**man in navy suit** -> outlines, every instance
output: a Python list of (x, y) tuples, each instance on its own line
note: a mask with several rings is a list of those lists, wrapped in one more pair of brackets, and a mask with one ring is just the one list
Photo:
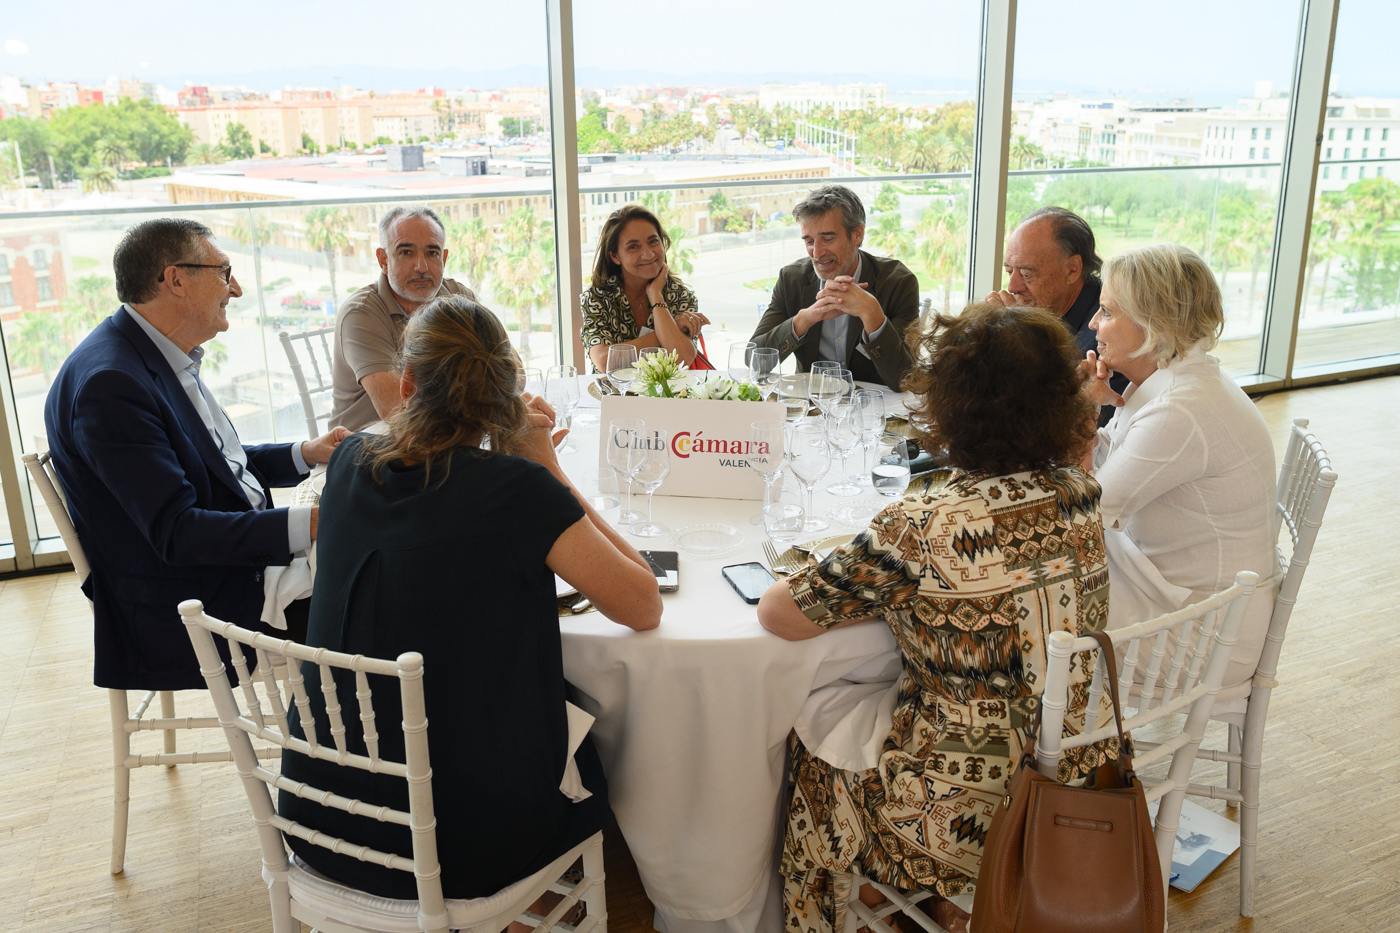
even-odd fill
[(145, 222), (126, 232), (114, 255), (116, 289), (123, 306), (100, 324), (65, 361), (47, 397), (45, 420), (52, 458), (92, 571), (83, 588), (95, 606), (95, 683), (100, 687), (153, 690), (202, 689), (205, 684), (176, 607), (182, 599), (201, 599), (212, 616), (257, 629), (264, 601), (263, 574), (266, 565), (284, 565), (316, 537), (315, 507), (273, 508), (269, 487), (293, 485), (315, 464), (326, 461), (346, 431), (341, 427), (307, 443), (242, 446), (225, 412), (199, 377), (202, 344), (229, 327), (226, 303), (242, 294), (226, 254), (215, 245), (210, 228), (192, 220), (166, 218)]

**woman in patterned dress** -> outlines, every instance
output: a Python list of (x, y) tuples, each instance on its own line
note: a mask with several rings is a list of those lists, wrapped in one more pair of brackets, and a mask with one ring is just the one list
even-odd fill
[(605, 371), (609, 346), (626, 343), (641, 348), (658, 346), (677, 353), (681, 362), (691, 364), (697, 352), (693, 342), (709, 319), (699, 312), (695, 294), (670, 273), (665, 260), (671, 241), (654, 213), (639, 204), (629, 204), (612, 213), (601, 230), (591, 282), (581, 297), (583, 320), (581, 339), (595, 371)]
[[(936, 895), (934, 917), (954, 929), (963, 916), (945, 899), (973, 891), (992, 815), (1011, 778), (1040, 705), (1048, 635), (1060, 629), (1079, 635), (1105, 627), (1108, 593), (1098, 484), (1075, 463), (1094, 438), (1096, 411), (1083, 394), (1074, 341), (1056, 318), (1043, 310), (974, 303), (955, 318), (937, 317), (925, 338), (909, 385), (921, 401), (914, 420), (926, 428), (920, 444), (947, 457), (954, 470), (945, 487), (914, 485), (903, 499), (885, 508), (853, 542), (773, 585), (759, 603), (759, 622), (785, 639), (809, 638), (841, 626), (881, 618), (894, 634), (903, 661), (893, 721), (875, 769), (847, 771), (812, 756), (795, 733), (790, 738), (790, 793), (781, 867), (788, 933), (830, 933), (842, 930), (854, 876)], [(1091, 671), (1075, 666), (1067, 730), (1082, 730)], [(1116, 740), (1064, 761), (1061, 779), (1080, 777), (1116, 751)], [(860, 894), (878, 904), (881, 897), (869, 888)]]

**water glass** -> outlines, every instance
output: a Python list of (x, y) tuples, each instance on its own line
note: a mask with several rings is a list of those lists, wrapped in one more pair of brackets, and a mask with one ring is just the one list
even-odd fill
[(632, 526), (631, 534), (641, 537), (660, 537), (669, 534), (670, 529), (666, 526), (655, 522), (652, 517), (652, 506), (654, 493), (670, 472), (670, 434), (664, 430), (652, 428), (634, 432), (635, 442), (630, 451), (628, 462), (629, 475), (647, 494), (647, 509), (645, 520)]
[(760, 390), (765, 400), (779, 377), (779, 354), (777, 348), (756, 347), (750, 356), (750, 363), (751, 379)]
[[(557, 428), (570, 428), (572, 424), (573, 414), (580, 400), (580, 394), (577, 379), (577, 372), (574, 366), (565, 364), (550, 367), (546, 375), (544, 393), (546, 400), (555, 411)], [(569, 434), (556, 449), (559, 453), (575, 453), (578, 449)]]
[(619, 394), (625, 394), (636, 377), (635, 365), (637, 361), (637, 348), (630, 344), (616, 344), (608, 348), (606, 372), (610, 382)]
[(823, 425), (818, 421), (805, 421), (791, 427), (792, 438), (789, 448), (788, 466), (801, 485), (805, 493), (805, 506), (806, 518), (803, 525), (803, 531), (818, 531), (829, 527), (829, 523), (814, 516), (812, 503), (815, 485), (827, 472), (830, 466), (830, 454)]
[(791, 375), (781, 375), (778, 380), (778, 396), (785, 406), (785, 419), (790, 425), (804, 419), (809, 407), (809, 386), (810, 376), (806, 374), (793, 374)]
[(633, 481), (630, 471), (630, 461), (631, 451), (637, 440), (637, 435), (645, 426), (643, 419), (628, 418), (612, 420), (600, 441), (608, 445), (606, 457), (608, 463), (614, 470), (620, 480), (625, 477), (627, 481), (627, 500), (625, 509), (618, 515), (619, 523), (630, 524), (640, 521), (644, 516), (632, 508), (632, 493)]
[(779, 501), (764, 506), (762, 510), (762, 521), (765, 531), (771, 540), (780, 545), (790, 545), (805, 528), (805, 511), (802, 505), (786, 501)]
[(834, 364), (819, 363), (814, 365), (810, 380), (809, 397), (814, 405), (820, 410), (825, 413), (833, 402), (850, 394), (853, 384), (851, 373), (848, 369)]
[(619, 517), (621, 501), (617, 495), (601, 495), (588, 497), (586, 501), (597, 512), (604, 521), (610, 524), (615, 523)]
[(882, 495), (889, 497), (902, 496), (910, 482), (910, 470), (907, 440), (904, 436), (886, 432), (879, 437), (875, 446), (875, 461), (872, 470), (872, 480), (875, 490)]
[(523, 393), (527, 392), (533, 396), (541, 396), (544, 385), (544, 378), (540, 369), (526, 367), (519, 371), (517, 383), (517, 391)]
[(751, 371), (750, 367), (751, 355), (756, 348), (756, 344), (752, 341), (731, 344), (728, 353), (728, 375), (733, 381), (742, 383), (749, 380)]

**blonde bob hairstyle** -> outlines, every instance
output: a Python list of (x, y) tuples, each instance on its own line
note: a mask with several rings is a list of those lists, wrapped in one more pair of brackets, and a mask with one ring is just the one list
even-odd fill
[(1205, 351), (1215, 347), (1224, 325), (1223, 303), (1219, 288), (1208, 265), (1197, 253), (1179, 244), (1164, 243), (1139, 247), (1111, 257), (1104, 262), (1103, 280), (1124, 313), (1144, 331), (1144, 342), (1132, 357), (1148, 357), (1160, 368), (1164, 368), (1174, 359), (1198, 345)]
[(519, 393), (521, 364), (497, 315), (464, 296), (444, 296), (422, 307), (412, 315), (404, 331), (400, 367), (413, 380), (413, 391), (387, 420), (387, 433), (367, 439), (363, 453), (377, 482), (382, 481), (382, 470), (394, 461), (412, 461), (424, 464), (424, 489), (439, 466), (445, 483), (452, 454), (459, 447), (479, 445), (483, 436), (489, 437), (492, 453), (517, 454), (531, 428), (526, 404)]

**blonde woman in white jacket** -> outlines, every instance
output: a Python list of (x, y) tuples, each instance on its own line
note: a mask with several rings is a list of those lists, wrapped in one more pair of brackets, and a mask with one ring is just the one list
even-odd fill
[[(1097, 333), (1097, 350), (1086, 354), (1086, 390), (1096, 403), (1121, 406), (1111, 421), (1100, 430), (1092, 455), (1092, 469), (1103, 489), (1102, 504), (1110, 581), (1110, 628), (1116, 628), (1185, 606), (1231, 584), (1238, 570), (1252, 570), (1268, 582), (1276, 573), (1273, 515), (1275, 483), (1273, 447), (1264, 421), (1252, 402), (1207, 352), (1215, 346), (1225, 322), (1220, 291), (1207, 264), (1193, 251), (1177, 244), (1158, 244), (1134, 249), (1109, 259), (1104, 266), (1101, 306), (1090, 325)], [(1260, 586), (1250, 605), (1223, 685), (1227, 688), (1252, 676), (1264, 642), (1276, 587)], [(1121, 397), (1107, 385), (1110, 370), (1126, 376), (1131, 383)]]

